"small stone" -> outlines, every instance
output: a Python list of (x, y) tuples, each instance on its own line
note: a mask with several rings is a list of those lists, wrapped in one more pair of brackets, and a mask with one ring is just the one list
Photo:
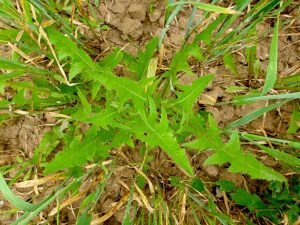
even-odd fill
[(162, 16), (159, 20), (159, 26), (162, 27), (163, 27), (165, 22), (165, 18), (163, 17)]
[(125, 215), (125, 208), (122, 209), (116, 212), (114, 216), (117, 222), (119, 222), (121, 225), (123, 223)]
[(213, 106), (207, 105), (205, 111), (211, 113), (216, 121), (218, 123), (222, 122), (223, 115), (221, 113), (218, 108), (217, 108)]
[(206, 173), (210, 176), (212, 177), (216, 177), (219, 173), (219, 170), (216, 166), (212, 165), (207, 165), (209, 166), (204, 166), (204, 168), (203, 168)]
[(103, 210), (107, 210), (111, 208), (114, 203), (114, 202), (111, 198), (107, 198), (101, 206)]
[(290, 37), (292, 42), (297, 42), (299, 40), (299, 36), (297, 35), (291, 35)]
[(122, 25), (121, 30), (124, 34), (126, 34), (133, 38), (134, 40), (138, 40), (143, 34), (143, 26), (141, 22), (137, 20), (134, 20), (130, 18), (126, 17)]
[(82, 7), (87, 7), (88, 5), (88, 1), (87, 0), (83, 0), (81, 1)]
[(222, 198), (223, 196), (223, 194), (221, 190), (219, 190), (221, 189), (217, 187), (216, 190), (216, 197), (218, 198)]
[(293, 64), (297, 62), (297, 57), (295, 56), (290, 56), (288, 62), (289, 64)]
[(184, 73), (184, 74), (181, 75), (178, 80), (178, 83), (182, 85), (191, 85), (193, 81), (197, 79), (197, 76), (196, 75), (192, 75)]
[(156, 9), (154, 11), (148, 14), (149, 18), (150, 21), (153, 22), (157, 21), (161, 16), (162, 15), (161, 11), (162, 10)]
[(144, 21), (146, 17), (146, 7), (145, 9), (144, 5), (138, 4), (134, 3), (136, 4), (131, 4), (128, 9), (129, 14), (131, 17), (132, 18), (140, 21)]
[(186, 29), (189, 19), (190, 18), (186, 18), (182, 17), (178, 20), (178, 24), (181, 29)]
[(117, 2), (117, 0), (113, 6), (112, 6), (110, 10), (114, 13), (120, 14), (124, 12), (125, 12), (125, 11), (127, 7), (126, 3), (125, 5), (124, 2)]
[(173, 45), (180, 46), (181, 46), (182, 43), (184, 39), (184, 36), (185, 32), (181, 30), (177, 29), (175, 31), (175, 29), (169, 32), (170, 36), (169, 34), (170, 40), (170, 41)]
[(243, 183), (243, 178), (241, 174), (235, 174), (231, 173), (226, 170), (222, 172), (221, 177), (223, 180), (227, 180), (233, 182), (237, 187), (241, 187)]
[(107, 9), (105, 4), (104, 3), (100, 3), (99, 8), (98, 10), (101, 16), (104, 17), (107, 15)]
[(265, 165), (270, 167), (274, 167), (279, 164), (278, 163), (274, 158), (273, 158), (266, 156), (266, 157), (263, 161)]
[(162, 30), (160, 27), (159, 29), (155, 29), (153, 33), (154, 36), (159, 37), (161, 36), (161, 32)]

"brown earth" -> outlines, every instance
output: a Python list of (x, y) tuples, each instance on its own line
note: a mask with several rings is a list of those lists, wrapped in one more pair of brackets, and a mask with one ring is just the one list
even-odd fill
[[(131, 53), (136, 54), (139, 48), (144, 46), (151, 37), (159, 36), (164, 24), (164, 1), (154, 1), (153, 10), (149, 10), (151, 0), (138, 0), (134, 1), (122, 0), (107, 0), (96, 9), (98, 19), (102, 19), (109, 27), (108, 31), (97, 31), (96, 36), (90, 30), (80, 29), (81, 33), (86, 35), (88, 45), (92, 45), (94, 49), (99, 49), (99, 53), (108, 51), (115, 46), (120, 47)], [(181, 82), (187, 84), (192, 82), (199, 75), (207, 73), (216, 74), (216, 78), (212, 84), (198, 101), (198, 107), (212, 113), (220, 126), (224, 126), (270, 103), (266, 102), (259, 102), (249, 105), (240, 107), (228, 105), (220, 106), (214, 105), (218, 101), (228, 101), (235, 95), (225, 92), (226, 87), (238, 84), (248, 85), (249, 75), (245, 60), (240, 54), (234, 54), (240, 75), (236, 77), (224, 67), (220, 59), (211, 65), (206, 66), (195, 73), (197, 76), (191, 77), (185, 74), (181, 74)], [(31, 158), (36, 147), (45, 133), (51, 129), (51, 125), (56, 121), (51, 118), (26, 116), (21, 116), (17, 118), (12, 118), (2, 124), (0, 130), (0, 166), (17, 163), (16, 157), (26, 160)], [(95, 215), (99, 216), (103, 215), (119, 201), (124, 196), (134, 177), (137, 172), (132, 165), (140, 163), (143, 159), (138, 149), (127, 148), (120, 152), (114, 152), (117, 163), (115, 171), (107, 182), (104, 192), (95, 210)], [(299, 43), (300, 21), (299, 19), (290, 24), (280, 28), (279, 39), (279, 60), (278, 71), (280, 77), (290, 75), (290, 71), (294, 72), (300, 69), (300, 47)], [(190, 157), (198, 177), (205, 181), (215, 181), (219, 179), (224, 179), (232, 181), (238, 186), (245, 187), (255, 192), (260, 193), (264, 182), (252, 181), (241, 175), (229, 173), (226, 167), (204, 166), (203, 163), (210, 153), (191, 153)], [(247, 125), (243, 129), (252, 133), (284, 137), (287, 129), (293, 107), (293, 103), (286, 105), (277, 111), (273, 111)], [(174, 190), (170, 184), (169, 176), (178, 176), (184, 178), (184, 174), (169, 160), (163, 152), (156, 150), (154, 159), (150, 164), (150, 171), (147, 175), (154, 186), (159, 186), (166, 200), (172, 198)], [(174, 51), (180, 48), (185, 33), (185, 29), (190, 13), (190, 8), (186, 8), (178, 16), (176, 21), (171, 25), (164, 42), (166, 60), (170, 60)], [(262, 65), (262, 74), (266, 73), (271, 36), (259, 40), (257, 56), (260, 60)], [(37, 199), (47, 195), (41, 191), (37, 195), (32, 189), (22, 189), (13, 187), (14, 191), (26, 200), (31, 199)], [(61, 212), (64, 224), (74, 224), (76, 219), (71, 208), (66, 206)], [(123, 207), (103, 224), (120, 224), (124, 216), (125, 208)], [(1, 224), (9, 224), (16, 216), (17, 212), (13, 211), (5, 217), (0, 214), (2, 219)], [(277, 167), (279, 163), (272, 158), (258, 155), (268, 166)], [(12, 209), (0, 195), (0, 208), (2, 212)], [(216, 198), (221, 209), (226, 212), (222, 194)], [(5, 177), (9, 180), (13, 178), (20, 168), (16, 167)], [(93, 188), (88, 183), (82, 186), (82, 191), (92, 192)], [(271, 25), (267, 23), (258, 27), (258, 32), (262, 32)], [(45, 216), (52, 210), (49, 209), (43, 212)], [(151, 194), (149, 186), (144, 193)], [(78, 200), (73, 206), (75, 208), (79, 206)], [(299, 139), (299, 135), (294, 137)], [(209, 191), (213, 191), (211, 186)], [(141, 201), (141, 197), (136, 197)], [(231, 205), (233, 210), (235, 205)], [(51, 222), (55, 223), (55, 219)]]
[[(103, 21), (103, 23), (109, 26), (109, 31), (103, 31), (99, 28), (97, 35), (89, 31), (82, 29), (81, 32), (88, 36), (89, 45), (97, 46), (102, 51), (106, 51), (116, 46), (121, 48), (133, 54), (137, 54), (137, 51), (142, 47), (153, 37), (160, 37), (162, 29), (164, 28), (165, 16), (165, 5), (164, 1), (142, 0), (135, 0), (131, 1), (125, 0), (108, 0), (104, 2), (101, 2), (99, 7), (95, 9), (97, 15), (97, 19)], [(167, 32), (164, 42), (164, 46), (166, 49), (166, 59), (170, 59), (175, 51), (180, 48), (185, 36), (185, 29), (188, 23), (191, 10), (191, 7), (182, 9), (175, 21), (172, 22), (170, 27)], [(201, 15), (200, 10), (196, 15), (194, 21), (197, 21)], [(90, 42), (92, 38), (94, 41)]]

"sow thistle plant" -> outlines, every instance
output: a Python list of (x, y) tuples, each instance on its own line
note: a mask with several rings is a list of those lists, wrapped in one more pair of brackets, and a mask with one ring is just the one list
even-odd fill
[[(257, 141), (262, 140), (299, 149), (299, 142), (241, 133), (236, 128), (248, 123), (269, 111), (279, 107), (294, 99), (299, 99), (299, 92), (274, 95), (266, 95), (274, 86), (276, 80), (278, 33), (280, 12), (293, 1), (260, 1), (243, 15), (243, 21), (231, 29), (233, 23), (239, 18), (252, 1), (235, 1), (236, 5), (231, 10), (218, 6), (192, 2), (171, 3), (167, 8), (166, 26), (160, 39), (154, 37), (136, 57), (116, 49), (99, 62), (95, 62), (90, 56), (82, 43), (72, 35), (73, 29), (65, 19), (55, 12), (52, 4), (32, 0), (23, 1), (18, 11), (11, 1), (1, 0), (0, 5), (0, 15), (4, 29), (0, 30), (0, 41), (12, 47), (13, 53), (8, 57), (0, 59), (0, 67), (3, 73), (0, 77), (0, 88), (12, 87), (15, 94), (11, 100), (1, 99), (0, 104), (2, 109), (11, 110), (11, 114), (0, 115), (2, 121), (12, 117), (21, 116), (17, 113), (37, 115), (47, 112), (58, 119), (57, 125), (43, 137), (32, 158), (25, 166), (33, 165), (42, 170), (45, 175), (61, 171), (68, 171), (68, 177), (52, 194), (38, 204), (25, 202), (15, 195), (5, 181), (2, 174), (6, 173), (5, 169), (1, 169), (0, 182), (0, 189), (4, 197), (13, 205), (25, 213), (12, 224), (26, 224), (59, 197), (66, 193), (81, 182), (101, 164), (111, 158), (110, 151), (114, 149), (121, 149), (126, 145), (134, 148), (137, 140), (149, 150), (161, 148), (189, 178), (195, 181), (195, 172), (189, 161), (187, 152), (192, 149), (200, 152), (209, 150), (213, 153), (204, 163), (219, 165), (229, 164), (229, 172), (245, 174), (254, 179), (288, 183), (283, 175), (259, 161), (250, 151), (244, 151), (241, 147), (240, 139), (254, 143), (266, 153), (292, 167), (300, 165), (299, 159), (287, 153), (261, 145)], [(261, 100), (276, 99), (281, 101), (260, 109), (228, 125), (223, 129), (219, 128), (212, 114), (205, 118), (192, 108), (201, 94), (217, 75), (207, 74), (196, 79), (189, 85), (183, 85), (178, 82), (177, 74), (181, 72), (189, 74), (193, 73), (189, 65), (189, 58), (193, 57), (204, 64), (226, 55), (226, 62), (230, 63), (230, 53), (256, 38), (247, 35), (266, 15), (277, 16), (271, 47), (268, 71), (262, 92), (241, 96), (233, 100), (231, 104), (245, 104)], [(193, 27), (192, 22), (187, 29), (186, 41), (180, 51), (175, 54), (167, 70), (162, 73), (157, 73), (158, 51), (163, 42), (164, 36), (170, 24), (183, 6), (188, 4), (205, 11), (202, 20), (208, 20), (212, 12), (220, 14), (190, 41), (192, 34), (196, 32), (201, 21)], [(78, 224), (88, 224), (81, 221), (90, 221), (89, 211), (101, 195), (104, 187), (98, 186), (96, 194), (85, 199), (85, 205), (91, 203), (90, 207), (85, 208), (79, 217)], [(120, 77), (115, 72), (116, 67), (121, 64), (131, 72), (132, 77)], [(124, 197), (124, 202), (128, 202), (125, 219), (127, 223), (132, 199), (132, 193)], [(210, 213), (224, 224), (231, 223), (229, 218), (225, 219), (214, 211)], [(80, 124), (88, 124), (88, 129), (83, 135), (80, 131)], [(88, 170), (82, 170), (90, 162), (95, 162), (96, 166)], [(199, 48), (199, 41), (204, 42), (204, 49)], [(195, 204), (201, 203), (195, 197), (191, 196)], [(41, 61), (31, 61), (30, 57), (35, 57)], [(26, 81), (19, 81), (19, 77), (27, 77)], [(58, 146), (63, 146), (62, 150), (57, 151)], [(223, 135), (227, 135), (228, 141), (224, 140)]]

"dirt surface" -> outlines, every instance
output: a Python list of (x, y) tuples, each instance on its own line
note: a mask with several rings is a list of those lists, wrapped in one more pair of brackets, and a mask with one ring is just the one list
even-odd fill
[[(107, 51), (107, 50), (117, 46), (133, 54), (137, 54), (138, 50), (142, 47), (153, 37), (160, 37), (162, 29), (164, 28), (165, 18), (165, 5), (164, 1), (142, 0), (126, 1), (128, 0), (106, 0), (108, 1), (101, 2), (99, 7), (95, 7), (97, 18), (110, 28), (107, 30), (101, 30), (101, 24), (96, 36), (92, 32), (81, 30), (89, 36), (89, 40), (94, 39), (93, 44), (99, 47), (101, 51)], [(166, 49), (166, 58), (169, 59), (176, 50), (179, 49), (184, 39), (186, 28), (191, 10), (191, 8), (187, 7), (182, 10), (174, 23), (173, 21), (165, 36), (164, 46)], [(197, 13), (195, 17), (195, 21), (200, 18), (201, 14)]]
[[(159, 36), (164, 25), (164, 1), (140, 0), (133, 1), (123, 0), (108, 0), (100, 3), (100, 7), (96, 9), (98, 18), (104, 21), (110, 28), (106, 31), (97, 31), (97, 39), (92, 32), (81, 30), (82, 33), (87, 32), (87, 38), (94, 47), (98, 47), (100, 52), (105, 52), (116, 46), (123, 48), (127, 51), (134, 54), (153, 36)], [(225, 88), (239, 84), (248, 85), (249, 74), (245, 59), (238, 54), (234, 54), (240, 75), (239, 80), (222, 64), (222, 60), (218, 60), (215, 64), (202, 68), (195, 72), (196, 76), (192, 77), (182, 73), (180, 79), (182, 83), (189, 84), (201, 74), (210, 73), (216, 74), (216, 78), (212, 84), (198, 101), (197, 107), (213, 114), (218, 123), (222, 127), (272, 102), (259, 102), (241, 107), (228, 105), (216, 106), (215, 102), (228, 101), (236, 95), (226, 92)], [(54, 122), (51, 118), (26, 116), (10, 119), (2, 124), (0, 128), (0, 166), (16, 163), (17, 156), (23, 160), (30, 159), (33, 155), (34, 150), (39, 143), (45, 132), (52, 130), (50, 125)], [(128, 166), (142, 161), (143, 157), (137, 149), (124, 148), (122, 152), (115, 152), (117, 164), (114, 172), (106, 185), (105, 190), (95, 210), (95, 214), (99, 217), (105, 214), (126, 194), (137, 171), (133, 166)], [(300, 19), (280, 29), (279, 42), (279, 61), (278, 70), (280, 77), (288, 76), (291, 71), (299, 71), (300, 54), (299, 35), (292, 35), (300, 32)], [(260, 193), (265, 182), (252, 181), (239, 174), (231, 174), (226, 167), (204, 166), (203, 163), (210, 153), (195, 153), (191, 152), (190, 157), (198, 177), (204, 181), (215, 181), (221, 179), (232, 181), (239, 187), (244, 187), (247, 179), (247, 188), (252, 191)], [(247, 125), (242, 129), (261, 135), (267, 135), (284, 137), (287, 129), (294, 103), (290, 103), (278, 110), (273, 111)], [(170, 176), (178, 176), (184, 178), (184, 174), (174, 165), (162, 151), (156, 149), (154, 159), (150, 162), (149, 177), (154, 186), (159, 186), (163, 192), (164, 200), (170, 199), (174, 194), (174, 190), (170, 184)], [(185, 28), (189, 18), (190, 8), (186, 8), (178, 16), (176, 22), (172, 24), (167, 34), (164, 44), (166, 49), (165, 56), (168, 61), (174, 51), (180, 47), (185, 33)], [(266, 74), (271, 36), (259, 41), (257, 54), (262, 66), (262, 74)], [(73, 211), (77, 210), (80, 201), (76, 201), (73, 206), (72, 210), (68, 207), (61, 212), (65, 217), (63, 221), (73, 225), (76, 220)], [(125, 213), (125, 207), (122, 207), (108, 220), (103, 224), (121, 224)], [(259, 158), (268, 165), (274, 167), (278, 167), (278, 162), (269, 157), (264, 156)], [(10, 214), (6, 214), (1, 224), (9, 224), (12, 219), (16, 217), (16, 212), (12, 210)], [(11, 208), (0, 195), (0, 211), (7, 211)], [(23, 190), (15, 189), (13, 189), (26, 200), (35, 194), (22, 194)], [(217, 200), (222, 210), (226, 211), (223, 199), (220, 195)], [(10, 172), (6, 178), (11, 179), (15, 176), (19, 168), (18, 167)], [(258, 26), (258, 32), (262, 32), (269, 27), (269, 23)], [(90, 192), (94, 190), (87, 184), (81, 189)], [(150, 195), (151, 191), (147, 185), (145, 193)], [(216, 191), (211, 187), (210, 191)], [(141, 201), (141, 197), (136, 197)], [(236, 206), (232, 205), (232, 209)]]
[(0, 165), (10, 164), (10, 162), (14, 161), (16, 156), (16, 151), (20, 157), (24, 159), (31, 158), (34, 150), (38, 145), (45, 132), (51, 130), (51, 127), (44, 125), (49, 121), (45, 118), (40, 118), (29, 116), (25, 117), (21, 117), (16, 119), (12, 119), (4, 122), (1, 126), (0, 131), (0, 151), (5, 153), (6, 158), (2, 159)]
[[(34, 153), (34, 149), (38, 146), (43, 136), (47, 131), (51, 130), (51, 126), (49, 126), (49, 123), (53, 123), (53, 119), (44, 117), (25, 116), (21, 116), (21, 117), (9, 119), (2, 123), (0, 129), (0, 166), (4, 166), (16, 164), (17, 165), (21, 162), (28, 160), (32, 158)], [(18, 215), (15, 210), (0, 194), (0, 210), (1, 224), (10, 224)], [(19, 196), (25, 200), (27, 200), (34, 196), (33, 190), (13, 188), (14, 191), (19, 194)], [(7, 178), (11, 179), (18, 175), (18, 171), (22, 168), (21, 163), (20, 166), (17, 166), (9, 171)], [(29, 172), (30, 168), (24, 172), (24, 173)], [(48, 194), (44, 193), (43, 192), (43, 196)]]

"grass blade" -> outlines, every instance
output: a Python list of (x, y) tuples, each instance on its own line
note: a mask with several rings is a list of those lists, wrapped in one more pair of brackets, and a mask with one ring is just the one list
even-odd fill
[(269, 60), (266, 78), (265, 82), (261, 95), (264, 95), (270, 91), (273, 87), (276, 81), (277, 76), (277, 72), (278, 52), (278, 40), (279, 20), (279, 16), (278, 14), (277, 19), (274, 29), (274, 32), (272, 40), (271, 45), (269, 56)]
[(33, 211), (39, 206), (26, 202), (14, 194), (9, 187), (6, 182), (1, 172), (0, 173), (0, 190), (2, 193), (4, 197), (8, 201), (13, 205), (19, 209), (21, 210), (28, 211)]
[(269, 148), (265, 146), (261, 145), (258, 145), (260, 148), (268, 154), (275, 158), (288, 164), (289, 165), (296, 166), (300, 166), (300, 159), (295, 157), (290, 154), (285, 153), (275, 149)]
[(26, 74), (22, 71), (14, 71), (16, 72), (5, 73), (1, 75), (0, 76), (0, 82), (1, 82), (15, 78), (22, 76), (23, 76)]
[(258, 110), (247, 115), (242, 118), (235, 121), (225, 127), (227, 129), (232, 129), (237, 127), (240, 126), (244, 125), (251, 122), (252, 121), (261, 116), (265, 113), (271, 110), (279, 107), (288, 102), (290, 100), (286, 100), (286, 101), (281, 102), (266, 106)]
[[(172, 13), (167, 20), (165, 24), (165, 27), (162, 29), (160, 38), (158, 46), (158, 49), (160, 49), (164, 40), (166, 34), (169, 28), (171, 23), (175, 18), (180, 11), (182, 7), (182, 5), (178, 5)], [(168, 7), (165, 9), (168, 10)]]
[(71, 188), (74, 184), (75, 183), (77, 183), (85, 177), (86, 176), (84, 176), (75, 180), (67, 186), (64, 188), (60, 188), (54, 195), (47, 198), (33, 211), (29, 213), (26, 213), (13, 223), (11, 224), (14, 225), (26, 225), (43, 210), (49, 205), (59, 196), (64, 193)]
[[(220, 28), (216, 35), (216, 38), (218, 38), (222, 35), (223, 35), (227, 28), (237, 19), (239, 15), (238, 14), (227, 17), (226, 19)], [(239, 4), (237, 1), (237, 4), (234, 9), (238, 12), (240, 13), (244, 12), (242, 11), (254, 0), (244, 0), (246, 1), (241, 1)]]
[(208, 165), (211, 164), (223, 165), (224, 163), (229, 162), (230, 163), (229, 172), (238, 173), (243, 173), (249, 175), (253, 179), (263, 179), (271, 181), (273, 180), (282, 182), (286, 181), (285, 177), (271, 168), (264, 165), (261, 161), (257, 160), (253, 154), (249, 153), (245, 153), (242, 151), (240, 142), (238, 137), (238, 133), (234, 132), (230, 137), (229, 142), (223, 147), (218, 149), (212, 156), (207, 159), (204, 163)]
[(295, 149), (300, 149), (300, 143), (292, 140), (281, 139), (269, 137), (261, 136), (253, 134), (245, 133), (240, 133), (241, 138), (246, 139), (252, 141), (263, 141), (275, 143), (275, 144), (286, 145)]
[[(300, 99), (300, 92), (295, 92), (293, 93), (282, 94), (274, 95), (260, 96), (256, 96), (256, 95), (252, 97), (250, 96), (243, 96), (243, 98), (237, 99), (234, 100), (229, 103), (238, 104), (246, 104), (257, 101), (264, 100), (272, 100), (287, 99), (291, 99), (289, 100), (296, 99)], [(221, 103), (220, 105), (224, 104), (225, 103)], [(225, 104), (227, 104), (226, 102)]]
[(173, 3), (168, 5), (167, 7), (171, 7), (181, 5), (192, 5), (202, 10), (213, 12), (224, 14), (238, 14), (238, 12), (230, 9), (214, 5), (202, 3), (194, 2), (176, 2), (178, 3)]

